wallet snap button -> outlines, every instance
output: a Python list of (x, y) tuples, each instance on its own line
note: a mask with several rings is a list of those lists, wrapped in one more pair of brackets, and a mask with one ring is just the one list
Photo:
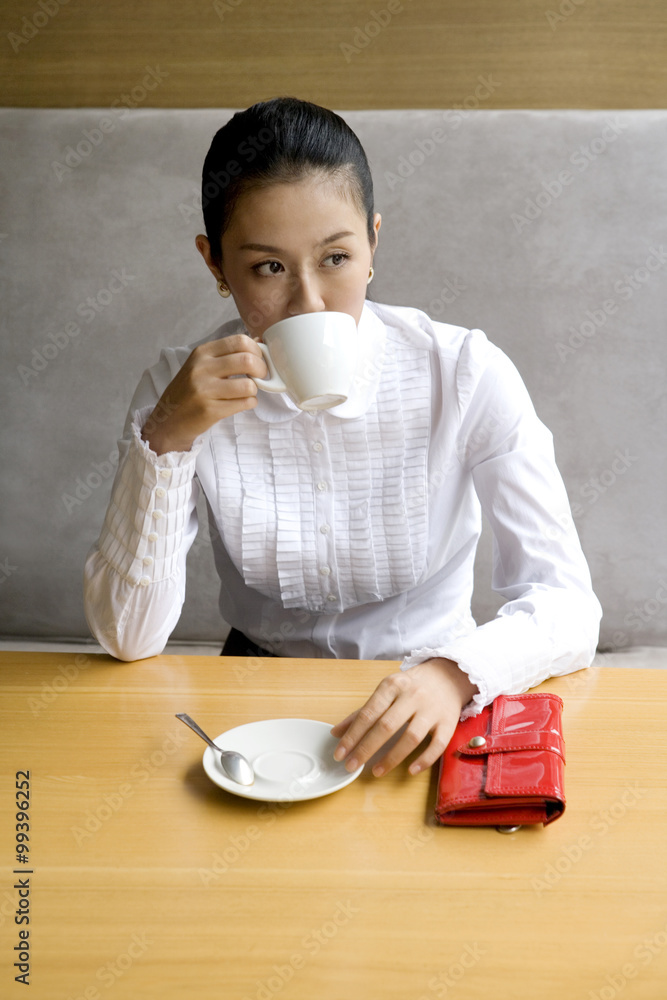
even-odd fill
[(469, 740), (468, 744), (469, 748), (477, 748), (485, 746), (487, 741), (483, 736), (476, 736)]
[(496, 828), (497, 832), (504, 834), (511, 834), (521, 829), (521, 825), (515, 825), (511, 826), (497, 826)]

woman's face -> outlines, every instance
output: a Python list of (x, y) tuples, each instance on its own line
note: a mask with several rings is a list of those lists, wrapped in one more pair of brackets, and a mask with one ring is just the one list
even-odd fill
[[(202, 236), (197, 237), (197, 245), (214, 275), (222, 278), (231, 291), (240, 315), (250, 335), (260, 337), (269, 326), (292, 315), (322, 311), (337, 311), (350, 314), (358, 324), (362, 312), (373, 253), (369, 244), (365, 218), (349, 193), (325, 175), (314, 175), (297, 181), (248, 190), (238, 198), (229, 225), (222, 238), (222, 270), (211, 262), (208, 240)], [(381, 219), (375, 214), (376, 240)]]

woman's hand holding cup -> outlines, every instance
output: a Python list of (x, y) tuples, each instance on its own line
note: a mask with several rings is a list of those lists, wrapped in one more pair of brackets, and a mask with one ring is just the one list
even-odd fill
[(160, 455), (169, 451), (188, 452), (196, 438), (220, 420), (256, 406), (257, 387), (252, 378), (266, 378), (268, 370), (258, 344), (244, 333), (201, 344), (195, 348), (166, 389), (143, 427), (142, 437), (153, 451)]

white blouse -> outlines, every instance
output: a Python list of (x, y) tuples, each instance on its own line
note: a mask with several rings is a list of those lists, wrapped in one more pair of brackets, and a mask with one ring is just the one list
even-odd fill
[[(536, 415), (523, 382), (509, 359), (480, 332), (435, 322), (416, 309), (366, 303), (359, 325), (359, 357), (353, 391), (346, 402), (325, 412), (302, 413), (287, 396), (259, 392), (257, 408), (220, 421), (195, 441), (190, 452), (156, 455), (141, 438), (141, 427), (194, 346), (164, 350), (158, 363), (143, 375), (130, 407), (110, 504), (99, 540), (85, 566), (85, 607), (91, 630), (105, 649), (119, 659), (138, 659), (160, 653), (179, 618), (184, 598), (186, 555), (197, 533), (196, 501), (200, 488), (206, 496), (224, 619), (263, 648), (283, 656), (402, 660), (403, 670), (435, 655), (454, 659), (480, 689), (462, 715), (476, 714), (500, 693), (520, 693), (549, 677), (588, 667), (595, 651), (601, 614), (555, 462), (551, 435)], [(494, 534), (493, 587), (506, 601), (492, 621), (477, 627), (470, 613), (474, 557), (484, 510)], [(241, 319), (225, 324), (204, 341), (245, 331)]]

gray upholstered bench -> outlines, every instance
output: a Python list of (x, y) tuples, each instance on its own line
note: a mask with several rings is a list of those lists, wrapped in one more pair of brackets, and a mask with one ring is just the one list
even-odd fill
[[(419, 306), (438, 319), (481, 329), (512, 357), (524, 377), (541, 417), (552, 430), (577, 525), (604, 611), (600, 649), (615, 651), (623, 665), (663, 665), (667, 633), (665, 382), (667, 298), (667, 250), (664, 219), (667, 112), (384, 111), (343, 113), (364, 142), (374, 171), (377, 209), (384, 215), (372, 294), (377, 300)], [(134, 386), (162, 346), (193, 342), (235, 313), (220, 297), (192, 242), (202, 228), (198, 192), (201, 167), (211, 136), (232, 112), (207, 110), (35, 110), (0, 110), (1, 167), (4, 207), (0, 250), (3, 256), (2, 537), (0, 541), (1, 633), (5, 642), (89, 642), (81, 596), (82, 563), (100, 528), (115, 467), (115, 445)], [(189, 561), (187, 603), (173, 639), (217, 652), (226, 631), (218, 612), (216, 579), (204, 520)], [(490, 589), (491, 545), (483, 536), (473, 612), (479, 622), (492, 617), (500, 602)]]

